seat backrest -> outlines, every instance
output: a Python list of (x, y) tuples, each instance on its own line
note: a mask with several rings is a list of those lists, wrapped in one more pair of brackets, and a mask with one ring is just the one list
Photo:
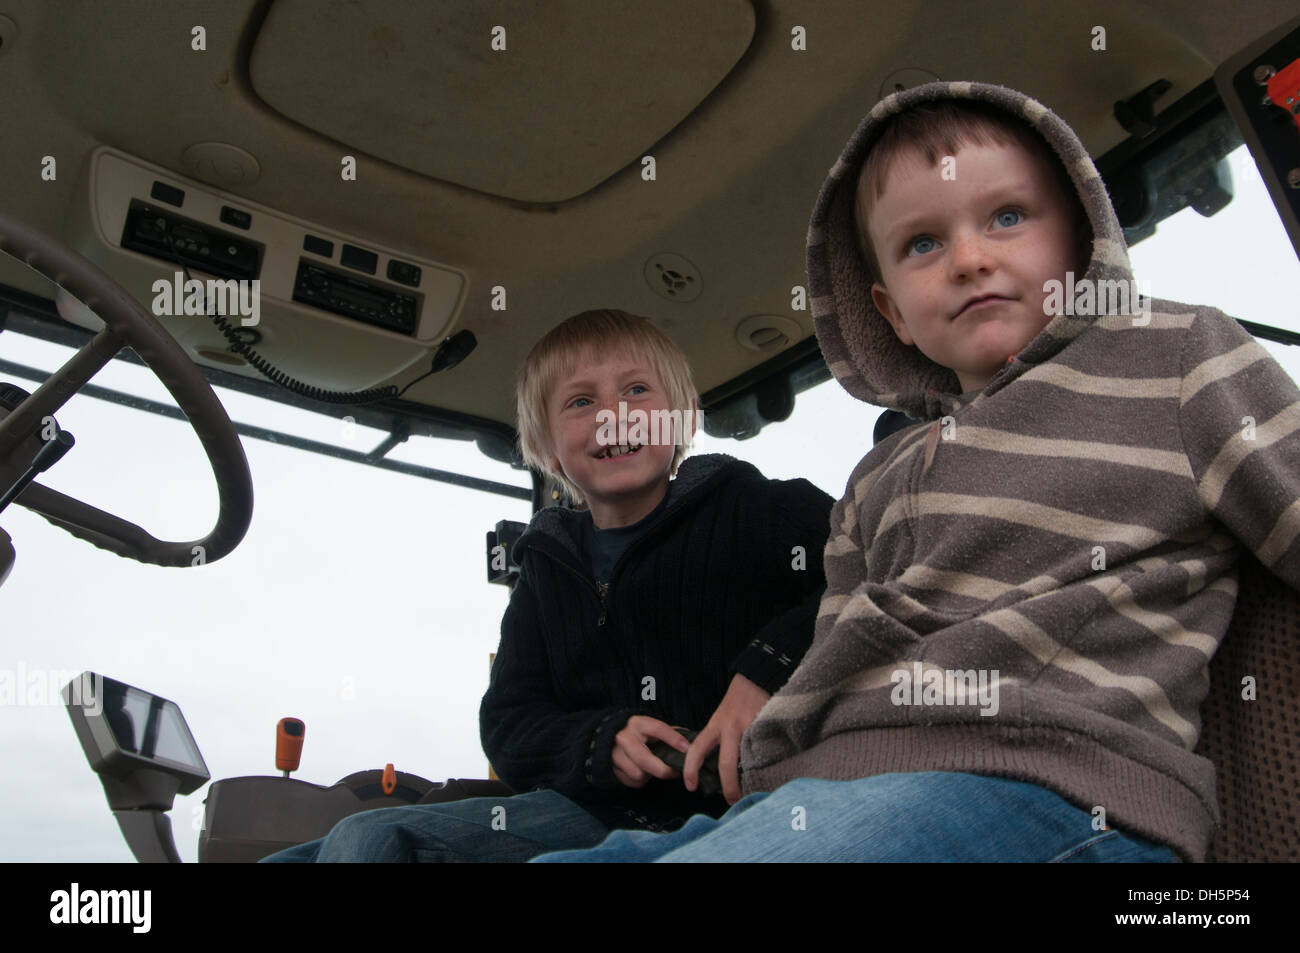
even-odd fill
[[(1239, 565), (1240, 593), (1232, 624), (1210, 666), (1210, 691), (1202, 707), (1202, 731), (1196, 751), (1214, 764), (1221, 819), (1206, 859), (1213, 862), (1300, 861), (1300, 595), (1275, 577), (1252, 554), (1243, 550)], [(1243, 699), (1244, 678), (1254, 678), (1255, 700)]]

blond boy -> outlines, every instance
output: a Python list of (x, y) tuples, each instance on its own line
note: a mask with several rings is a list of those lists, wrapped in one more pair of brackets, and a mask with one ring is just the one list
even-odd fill
[[(480, 713), (483, 747), (496, 772), (519, 796), (371, 811), (344, 820), (325, 839), (285, 851), (275, 859), (333, 861), (522, 861), (545, 851), (593, 846), (614, 829), (672, 830), (696, 812), (716, 816), (739, 797), (739, 739), (763, 703), (782, 685), (808, 646), (824, 582), (819, 559), (828, 533), (831, 498), (804, 480), (768, 481), (753, 466), (721, 454), (684, 458), (698, 403), (688, 364), (679, 350), (646, 319), (609, 309), (578, 314), (553, 330), (528, 354), (517, 387), (520, 443), (526, 461), (561, 483), (577, 510), (557, 505), (538, 512), (514, 550), (521, 572), (502, 623), (501, 641)], [(706, 795), (700, 787), (700, 765), (717, 748), (721, 791)], [(649, 750), (659, 741), (677, 751), (680, 772)], [(689, 746), (677, 726), (700, 732)]]

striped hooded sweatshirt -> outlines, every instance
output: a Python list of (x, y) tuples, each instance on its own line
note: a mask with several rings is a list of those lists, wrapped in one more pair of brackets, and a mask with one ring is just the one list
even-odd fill
[[(1237, 594), (1236, 564), (1242, 545), (1294, 589), (1300, 586), (1300, 393), (1285, 371), (1235, 321), (1215, 309), (1144, 298), (1149, 317), (1112, 291), (1132, 278), (1123, 234), (1098, 173), (1074, 131), (1044, 106), (1007, 88), (969, 83), (935, 83), (892, 95), (877, 105), (853, 135), (818, 196), (809, 231), (807, 264), (817, 335), (829, 368), (850, 395), (926, 422), (891, 434), (860, 461), (835, 507), (824, 562), (828, 585), (805, 660), (750, 726), (741, 746), (745, 791), (770, 790), (793, 778), (851, 779), (892, 772), (961, 771), (1038, 783), (1111, 825), (1168, 845), (1188, 860), (1203, 860), (1218, 816), (1213, 766), (1195, 752), (1210, 660), (1228, 629)], [(1004, 109), (1036, 129), (1060, 158), (1092, 225), (1092, 258), (1070, 302), (980, 390), (960, 395), (956, 375), (901, 342), (869, 298), (873, 278), (858, 249), (852, 208), (859, 168), (886, 118), (927, 100), (978, 99)], [(1088, 283), (1111, 298), (1102, 309), (1083, 296)]]

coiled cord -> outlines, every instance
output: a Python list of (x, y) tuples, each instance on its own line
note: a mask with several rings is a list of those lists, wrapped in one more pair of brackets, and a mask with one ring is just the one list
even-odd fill
[[(392, 385), (352, 392), (327, 390), (305, 383), (280, 369), (260, 354), (247, 342), (241, 339), (238, 332), (223, 315), (208, 311), (209, 304), (204, 300), (204, 311), (229, 344), (231, 352), (241, 357), (251, 366), (269, 380), (293, 393), (321, 402), (337, 404), (368, 404), (402, 396), (412, 385), (437, 372), (453, 367), (475, 347), (476, 341), (470, 331), (464, 330), (442, 342), (433, 358), (433, 365), (429, 371), (407, 383), (401, 390)], [(169, 230), (163, 226), (162, 231), (172, 255), (173, 263), (181, 267), (186, 282), (193, 280), (186, 264), (176, 249)]]
[[(341, 404), (367, 404), (391, 398), (404, 392), (391, 385), (354, 392), (331, 391), (302, 382), (276, 366), (239, 337), (238, 333), (223, 316), (209, 311), (208, 316), (230, 345), (230, 350), (241, 357), (251, 366), (268, 379), (291, 392), (322, 402)], [(407, 387), (434, 372), (430, 371), (410, 383)], [(190, 280), (187, 269), (185, 269), (186, 279)]]

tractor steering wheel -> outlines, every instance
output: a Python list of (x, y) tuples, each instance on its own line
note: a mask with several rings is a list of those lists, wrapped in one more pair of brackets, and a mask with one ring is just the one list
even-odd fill
[(251, 476), (245, 453), (227, 413), (195, 363), (152, 315), (103, 271), (69, 247), (0, 212), (0, 250), (15, 257), (80, 300), (107, 325), (11, 413), (0, 421), (0, 473), (11, 472), (18, 447), (36, 439), (44, 419), (51, 416), (125, 346), (130, 346), (167, 389), (189, 421), (204, 448), (218, 485), (220, 508), (216, 524), (207, 537), (189, 542), (166, 542), (157, 539), (137, 525), (33, 482), (14, 501), (67, 531), (113, 553), (147, 563), (165, 566), (189, 566), (213, 561), (231, 552), (243, 538), (251, 521), (253, 497)]

